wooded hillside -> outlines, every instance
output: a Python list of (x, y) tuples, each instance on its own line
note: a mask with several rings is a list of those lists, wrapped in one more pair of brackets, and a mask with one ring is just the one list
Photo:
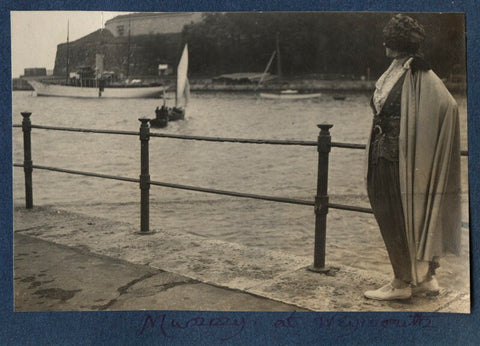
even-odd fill
[[(264, 70), (277, 44), (277, 34), (281, 60), (281, 73), (288, 77), (310, 74), (325, 79), (357, 79), (361, 77), (377, 78), (389, 63), (384, 55), (382, 29), (391, 17), (391, 13), (299, 12), (277, 12), (271, 13), (236, 12), (232, 13), (206, 13), (202, 22), (185, 26), (181, 34), (132, 36), (115, 38), (106, 30), (96, 32), (69, 44), (69, 67), (70, 71), (81, 65), (95, 66), (95, 53), (105, 54), (105, 69), (129, 76), (156, 76), (159, 63), (177, 64), (184, 42), (189, 43), (189, 73), (191, 77), (199, 76), (210, 77), (225, 73), (244, 72), (259, 72)], [(424, 25), (427, 35), (422, 51), (440, 77), (446, 78), (465, 73), (465, 39), (463, 14), (445, 14), (409, 14)], [(54, 74), (63, 75), (66, 69), (66, 43), (58, 46)], [(275, 59), (270, 72), (277, 74), (277, 65)]]

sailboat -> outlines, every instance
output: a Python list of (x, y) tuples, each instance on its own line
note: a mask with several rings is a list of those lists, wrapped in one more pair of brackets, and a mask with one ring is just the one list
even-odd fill
[[(163, 94), (163, 104), (161, 108), (157, 107), (155, 111), (157, 117), (149, 122), (152, 127), (166, 127), (169, 121), (183, 120), (185, 117), (185, 111), (190, 95), (190, 91), (189, 82), (187, 77), (188, 69), (188, 44), (185, 44), (181, 57), (177, 66), (177, 72), (175, 96), (175, 106), (170, 108), (166, 106), (166, 102), (165, 91)], [(182, 98), (184, 101), (183, 107), (180, 105)]]
[(88, 83), (86, 79), (83, 79), (80, 85), (69, 85), (48, 83), (37, 80), (29, 80), (28, 82), (31, 84), (35, 91), (36, 96), (51, 96), (64, 97), (87, 98), (157, 98), (166, 87), (160, 85), (156, 86), (139, 86), (135, 85), (115, 86), (104, 86), (100, 79), (93, 80), (93, 83)]
[[(287, 89), (289, 90), (283, 90), (279, 92), (275, 93), (260, 93), (260, 97), (264, 98), (273, 99), (295, 100), (302, 99), (308, 99), (315, 98), (321, 96), (321, 93), (302, 93), (297, 90)], [(276, 50), (274, 50), (264, 72), (264, 73), (257, 86), (256, 89), (258, 89), (263, 81), (266, 74), (267, 74), (271, 64), (277, 54), (277, 72), (279, 77), (281, 77), (281, 66), (280, 51), (279, 38), (279, 34), (277, 31), (276, 42)]]
[(157, 98), (166, 88), (162, 85), (122, 84), (116, 85), (110, 84), (108, 77), (103, 79), (103, 55), (96, 53), (96, 66), (95, 70), (87, 66), (82, 67), (74, 74), (76, 78), (70, 78), (69, 69), (69, 27), (67, 23), (67, 48), (66, 77), (64, 84), (35, 80), (28, 81), (34, 89), (37, 96), (54, 96), (65, 97), (88, 98)]

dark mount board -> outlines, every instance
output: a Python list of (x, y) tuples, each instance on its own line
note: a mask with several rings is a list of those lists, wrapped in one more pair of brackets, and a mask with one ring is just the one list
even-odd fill
[[(412, 313), (309, 313), (299, 315), (304, 319), (297, 320), (299, 328), (278, 328), (277, 320), (286, 321), (292, 313), (221, 313), (209, 312), (201, 313), (205, 318), (224, 317), (245, 318), (246, 324), (242, 333), (223, 343), (260, 345), (275, 344), (350, 344), (357, 342), (364, 344), (471, 344), (480, 338), (479, 303), (479, 251), (480, 183), (479, 179), (480, 165), (479, 149), (480, 127), (480, 95), (476, 63), (479, 59), (480, 9), (475, 0), (465, 1), (438, 0), (378, 1), (365, 0), (349, 1), (268, 1), (177, 1), (161, 2), (149, 0), (140, 2), (129, 0), (111, 2), (106, 0), (64, 1), (60, 9), (58, 1), (21, 1), (3, 2), (0, 22), (2, 38), (0, 59), (5, 71), (10, 71), (10, 24), (9, 11), (14, 10), (176, 11), (308, 11), (375, 11), (398, 12), (466, 12), (467, 38), (469, 157), (470, 218), (472, 266), (472, 311), (471, 315), (449, 314), (428, 314), (435, 328), (430, 328), (425, 324), (413, 332), (410, 328), (390, 327), (367, 321), (403, 321), (412, 319)], [(147, 336), (138, 333), (147, 313), (138, 311), (118, 312), (83, 312), (13, 313), (12, 240), (12, 195), (11, 82), (9, 73), (2, 73), (0, 113), (1, 134), (0, 177), (0, 226), (1, 286), (0, 339), (1, 344), (137, 344), (222, 344), (217, 333), (198, 329), (186, 332), (173, 338), (163, 335), (161, 329)], [(185, 321), (200, 316), (197, 312), (178, 312), (167, 312), (169, 317)], [(319, 321), (324, 321), (323, 326), (329, 321), (340, 319), (348, 326), (343, 328), (338, 322), (334, 328), (318, 328)], [(348, 321), (360, 321), (356, 328), (348, 325)], [(163, 312), (153, 312), (154, 317), (161, 318)], [(317, 324), (309, 324), (313, 319)]]

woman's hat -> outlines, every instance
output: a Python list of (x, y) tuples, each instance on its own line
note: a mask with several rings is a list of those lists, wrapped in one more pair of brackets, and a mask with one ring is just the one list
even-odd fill
[(389, 48), (399, 51), (410, 52), (416, 52), (423, 41), (425, 37), (425, 32), (423, 26), (414, 19), (408, 16), (402, 14), (398, 14), (392, 17), (383, 30), (385, 41), (384, 45)]

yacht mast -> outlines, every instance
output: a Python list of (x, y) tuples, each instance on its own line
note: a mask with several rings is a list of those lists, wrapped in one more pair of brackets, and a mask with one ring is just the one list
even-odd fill
[(66, 83), (68, 86), (69, 76), (69, 20), (67, 20), (67, 45), (66, 62)]

